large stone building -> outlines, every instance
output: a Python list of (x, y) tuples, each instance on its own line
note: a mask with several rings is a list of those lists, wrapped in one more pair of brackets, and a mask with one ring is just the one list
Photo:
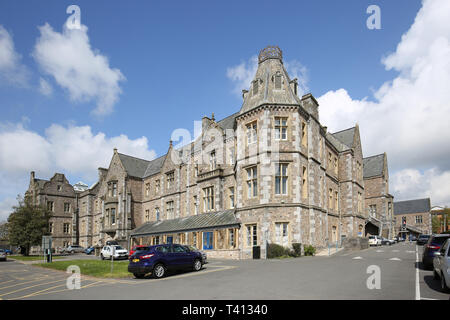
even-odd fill
[(394, 202), (395, 228), (395, 233), (404, 238), (409, 238), (410, 235), (417, 236), (421, 234), (432, 234), (431, 202), (429, 198), (422, 199), (418, 199)]
[[(212, 117), (203, 117), (201, 135), (189, 144), (176, 149), (170, 141), (166, 155), (150, 161), (122, 154), (115, 149), (108, 168), (100, 168), (98, 182), (90, 188), (74, 192), (64, 180), (64, 187), (73, 206), (77, 205), (77, 212), (66, 220), (77, 224), (72, 229), (78, 238), (67, 238), (83, 246), (104, 244), (109, 239), (114, 239), (128, 246), (135, 243), (154, 244), (166, 242), (187, 243), (209, 251), (209, 257), (250, 258), (255, 254), (265, 258), (266, 243), (277, 243), (288, 247), (295, 243), (324, 247), (345, 238), (364, 236), (369, 222), (366, 203), (376, 202), (381, 211), (392, 199), (388, 193), (387, 161), (381, 172), (382, 188), (374, 187), (368, 198), (363, 184), (380, 175), (366, 176), (360, 134), (358, 126), (331, 134), (320, 122), (318, 104), (312, 94), (297, 97), (297, 79), (290, 79), (283, 64), (282, 53), (278, 47), (267, 47), (259, 53), (258, 68), (248, 91), (243, 89), (243, 105), (237, 112), (219, 121)], [(55, 225), (67, 222), (55, 220)], [(34, 183), (30, 185), (30, 190), (35, 190)], [(45, 201), (51, 201), (50, 192)]]

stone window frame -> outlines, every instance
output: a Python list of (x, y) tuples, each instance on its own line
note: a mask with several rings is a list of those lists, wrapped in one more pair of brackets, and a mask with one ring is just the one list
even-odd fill
[(210, 165), (210, 170), (215, 170), (217, 167), (217, 161), (216, 154), (216, 150), (212, 150), (209, 155)]
[(302, 187), (301, 191), (302, 195), (302, 199), (308, 199), (309, 190), (308, 189), (308, 170), (307, 166), (302, 166), (302, 174), (301, 179), (302, 183)]
[(71, 206), (70, 202), (64, 202), (64, 213), (70, 213)]
[(306, 122), (302, 120), (301, 123), (301, 144), (302, 146), (307, 148), (308, 146), (308, 127)]
[(236, 204), (235, 203), (235, 187), (233, 186), (228, 188), (228, 195), (229, 207), (230, 209), (234, 209)]
[(416, 215), (415, 218), (415, 223), (418, 224), (423, 224), (423, 216), (421, 215)]
[(150, 211), (149, 209), (145, 209), (145, 222), (148, 222), (150, 219)]
[(116, 212), (116, 208), (109, 208), (111, 209), (110, 214), (110, 219), (111, 223), (109, 224), (114, 225), (115, 225), (117, 220)]
[(333, 189), (331, 188), (329, 188), (328, 193), (329, 193), (328, 206), (330, 210), (333, 209)]
[[(281, 72), (279, 71), (277, 71), (273, 74), (272, 79), (272, 80), (274, 84), (273, 86), (274, 90), (278, 90), (280, 91), (284, 90), (283, 87), (283, 78), (284, 78)], [(277, 86), (277, 79), (279, 79), (279, 89)]]
[(373, 204), (369, 205), (369, 216), (372, 217), (376, 217), (377, 210), (376, 209), (376, 204)]
[(228, 235), (227, 234), (228, 240), (228, 244), (229, 248), (230, 248), (234, 249), (236, 246), (236, 232), (234, 228), (229, 228), (227, 229)]
[[(280, 161), (275, 163), (274, 174), (274, 195), (277, 196), (288, 196), (290, 191), (289, 184), (290, 169), (289, 162), (284, 161)], [(277, 179), (280, 179), (280, 188), (279, 193), (277, 193)], [(285, 175), (283, 175), (283, 171), (279, 168), (283, 166), (285, 166)], [(283, 184), (285, 186), (285, 193), (282, 192), (282, 188)], [(285, 179), (284, 184), (283, 182)]]
[[(245, 167), (246, 181), (247, 199), (253, 199), (258, 197), (258, 167), (257, 165), (253, 165), (246, 168)], [(252, 172), (252, 174), (249, 173)]]
[(196, 195), (193, 196), (194, 211), (194, 215), (198, 215), (199, 211), (197, 210), (199, 209), (198, 206), (199, 208), (198, 201), (198, 196)]
[(215, 210), (215, 201), (214, 186), (207, 186), (209, 187), (202, 188), (203, 194), (203, 212), (211, 212)]
[(172, 200), (166, 202), (166, 218), (167, 220), (174, 219), (174, 201)]
[(160, 211), (159, 207), (156, 207), (155, 210), (155, 217), (156, 221), (160, 221)]
[(335, 209), (337, 213), (339, 210), (339, 192), (335, 190), (334, 192), (335, 198)]
[(246, 129), (246, 142), (247, 146), (250, 145), (257, 143), (258, 139), (258, 120), (256, 119), (249, 122), (245, 125)]
[(66, 234), (70, 234), (70, 228), (71, 230), (70, 226), (70, 223), (63, 223), (63, 233)]
[(166, 173), (167, 188), (165, 189), (169, 190), (172, 187), (175, 182), (175, 171), (173, 170)]
[(250, 247), (257, 246), (258, 244), (258, 223), (249, 223), (245, 224), (246, 235), (246, 239), (245, 243), (246, 247)]
[[(288, 140), (289, 130), (289, 116), (274, 116), (273, 119), (274, 140), (279, 141), (286, 141)], [(284, 128), (285, 130), (285, 138), (282, 137), (282, 133)], [(278, 139), (277, 136), (277, 131), (279, 134)], [(285, 124), (283, 124), (283, 121), (285, 121)], [(278, 123), (276, 122), (279, 121)]]
[(52, 234), (53, 232), (54, 222), (49, 222), (48, 229), (49, 233)]
[(337, 177), (338, 174), (338, 157), (336, 156), (335, 155), (333, 160), (334, 168), (334, 172)]
[(47, 201), (47, 210), (52, 211), (50, 212), (54, 212), (54, 201)]
[(160, 191), (160, 179), (156, 179), (155, 182), (155, 194), (158, 195)]
[(147, 197), (150, 196), (150, 182), (147, 182), (145, 185), (145, 194)]
[[(290, 241), (290, 228), (289, 226), (290, 222), (288, 221), (275, 221), (274, 224), (274, 231), (275, 243), (281, 245), (284, 243), (284, 239), (282, 238), (286, 237), (286, 242), (289, 243)], [(282, 225), (281, 234), (279, 235), (277, 235), (277, 227), (278, 225)], [(285, 228), (286, 226), (286, 230)]]

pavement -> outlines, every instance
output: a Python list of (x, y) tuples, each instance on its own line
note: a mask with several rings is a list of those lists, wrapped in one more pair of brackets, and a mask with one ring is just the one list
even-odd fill
[[(449, 300), (450, 294), (440, 292), (438, 280), (433, 280), (432, 271), (422, 269), (420, 261), (422, 247), (407, 243), (401, 243), (390, 246), (372, 247), (364, 250), (350, 252), (340, 251), (330, 256), (303, 257), (290, 259), (248, 260), (235, 261), (225, 260), (211, 260), (200, 272), (182, 272), (173, 274), (162, 279), (104, 279), (81, 276), (80, 289), (70, 289), (65, 285), (70, 274), (60, 271), (46, 269), (15, 261), (0, 262), (0, 299), (47, 299), (51, 300), (72, 299), (146, 299), (163, 300), (167, 299), (238, 300), (248, 299), (263, 300), (271, 299), (296, 300), (300, 299), (375, 300)], [(74, 260), (80, 258), (73, 255)]]

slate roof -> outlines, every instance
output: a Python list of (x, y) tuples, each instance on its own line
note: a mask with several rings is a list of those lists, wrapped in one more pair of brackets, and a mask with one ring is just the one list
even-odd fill
[(408, 214), (413, 213), (418, 213), (429, 212), (431, 208), (430, 199), (431, 198), (426, 198), (422, 199), (419, 199), (403, 201), (394, 202), (394, 215)]
[(239, 111), (217, 122), (220, 127), (224, 130), (229, 129), (234, 129), (234, 125), (236, 117), (239, 115)]
[(148, 222), (130, 232), (132, 236), (143, 235), (151, 235), (160, 234), (192, 231), (210, 229), (222, 227), (240, 226), (240, 222), (236, 219), (233, 209), (217, 212), (207, 213), (186, 217), (162, 221)]
[(334, 133), (332, 135), (344, 144), (350, 148), (353, 146), (353, 143), (355, 131), (355, 127), (354, 127)]
[(150, 161), (130, 156), (124, 154), (118, 153), (120, 159), (127, 173), (131, 176), (136, 177), (143, 178), (146, 171), (150, 163)]
[(363, 159), (363, 174), (364, 178), (368, 178), (377, 176), (381, 176), (383, 174), (385, 159), (385, 153), (369, 157)]
[(50, 180), (38, 179), (37, 178), (33, 180), (38, 184), (38, 188), (42, 189), (44, 187), (45, 183), (49, 181)]
[(333, 146), (340, 152), (342, 152), (349, 149), (349, 147), (341, 142), (341, 141), (334, 137), (333, 134), (328, 133), (327, 132), (326, 137)]
[(144, 177), (147, 177), (157, 173), (160, 172), (161, 169), (166, 157), (166, 155), (164, 155), (160, 157), (149, 162), (148, 166), (145, 172)]

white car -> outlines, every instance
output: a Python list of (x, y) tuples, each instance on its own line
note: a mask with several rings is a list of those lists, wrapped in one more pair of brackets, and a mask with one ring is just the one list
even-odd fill
[(381, 237), (373, 235), (371, 236), (369, 236), (369, 246), (380, 246), (382, 245), (382, 241)]
[(442, 246), (440, 250), (435, 252), (435, 255), (433, 259), (433, 271), (434, 279), (440, 279), (440, 282), (442, 291), (446, 292), (450, 290), (450, 239), (447, 239), (445, 243)]
[(100, 256), (102, 260), (107, 259), (111, 259), (112, 256), (113, 258), (114, 259), (127, 259), (128, 257), (128, 251), (119, 245), (108, 245), (103, 247), (101, 251)]

